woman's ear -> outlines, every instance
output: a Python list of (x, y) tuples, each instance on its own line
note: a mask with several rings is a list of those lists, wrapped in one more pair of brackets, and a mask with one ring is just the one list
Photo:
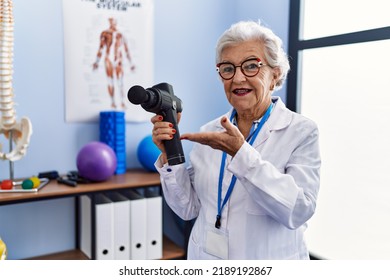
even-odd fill
[(281, 75), (281, 71), (279, 67), (274, 67), (273, 69), (272, 67), (273, 73), (273, 78), (276, 84), (279, 80)]
[(276, 67), (272, 68), (272, 84), (270, 88), (270, 89), (272, 92), (275, 88), (279, 83), (279, 82), (281, 75), (281, 71), (279, 67)]

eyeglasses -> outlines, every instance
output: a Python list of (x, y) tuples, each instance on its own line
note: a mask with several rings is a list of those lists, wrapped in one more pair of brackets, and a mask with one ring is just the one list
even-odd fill
[(237, 66), (231, 63), (227, 62), (218, 63), (216, 66), (216, 70), (223, 79), (228, 80), (232, 79), (234, 76), (236, 72), (236, 67), (240, 67), (243, 74), (247, 77), (253, 77), (258, 74), (261, 67), (262, 66), (267, 66), (261, 62), (260, 58), (251, 58), (242, 62), (242, 64)]

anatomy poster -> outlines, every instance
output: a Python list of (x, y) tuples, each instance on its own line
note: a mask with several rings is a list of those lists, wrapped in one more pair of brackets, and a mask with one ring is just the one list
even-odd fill
[(141, 0), (137, 1), (123, 0), (63, 0), (64, 36), (64, 45), (66, 117), (66, 122), (95, 122), (99, 120), (99, 112), (104, 111), (125, 111), (126, 121), (133, 122), (150, 121), (151, 113), (146, 112), (140, 105), (134, 105), (129, 102), (127, 96), (128, 90), (134, 85), (140, 85), (145, 88), (153, 86), (153, 0)]

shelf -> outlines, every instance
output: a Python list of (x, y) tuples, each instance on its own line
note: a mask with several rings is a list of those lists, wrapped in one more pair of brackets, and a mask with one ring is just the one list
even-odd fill
[(79, 250), (77, 249), (73, 249), (75, 250), (71, 250), (57, 253), (40, 256), (35, 257), (26, 259), (27, 260), (89, 260), (89, 258)]
[(163, 241), (163, 255), (162, 259), (164, 260), (179, 259), (183, 259), (184, 255), (185, 257), (185, 252), (182, 248), (178, 246), (173, 242), (171, 240), (164, 236)]
[[(27, 260), (90, 260), (87, 256), (79, 250), (75, 249), (76, 250), (71, 250), (63, 252), (46, 255), (30, 258)], [(163, 255), (162, 260), (181, 259), (185, 256), (184, 250), (178, 246), (169, 239), (164, 236), (163, 243)]]
[[(20, 203), (36, 201), (46, 199), (53, 199), (65, 197), (75, 197), (81, 195), (94, 193), (132, 188), (141, 188), (151, 186), (160, 186), (160, 175), (156, 172), (149, 172), (143, 169), (132, 169), (123, 174), (112, 176), (109, 180), (102, 182), (86, 184), (79, 184), (75, 187), (59, 184), (56, 180), (52, 180), (46, 185), (36, 192), (0, 192), (0, 205)], [(79, 250), (73, 250), (51, 254), (30, 258), (36, 260), (85, 260), (90, 259)], [(182, 259), (185, 255), (185, 251), (170, 240), (164, 236), (163, 243), (163, 255), (162, 259)]]
[(160, 178), (158, 173), (154, 172), (150, 172), (140, 169), (128, 170), (125, 174), (116, 175), (112, 176), (109, 180), (102, 182), (87, 184), (79, 184), (75, 187), (72, 187), (57, 183), (57, 180), (51, 180), (47, 185), (37, 192), (31, 193), (0, 193), (0, 205), (11, 204), (46, 199), (80, 195), (88, 193), (122, 189), (143, 187), (160, 185)]

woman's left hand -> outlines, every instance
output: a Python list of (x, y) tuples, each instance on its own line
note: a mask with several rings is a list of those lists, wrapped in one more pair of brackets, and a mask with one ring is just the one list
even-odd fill
[(221, 150), (225, 152), (233, 157), (245, 142), (245, 138), (236, 126), (231, 123), (226, 116), (221, 118), (221, 125), (227, 130), (220, 132), (210, 132), (190, 133), (186, 133), (181, 135), (181, 140), (188, 140), (202, 144), (207, 145), (215, 149)]

